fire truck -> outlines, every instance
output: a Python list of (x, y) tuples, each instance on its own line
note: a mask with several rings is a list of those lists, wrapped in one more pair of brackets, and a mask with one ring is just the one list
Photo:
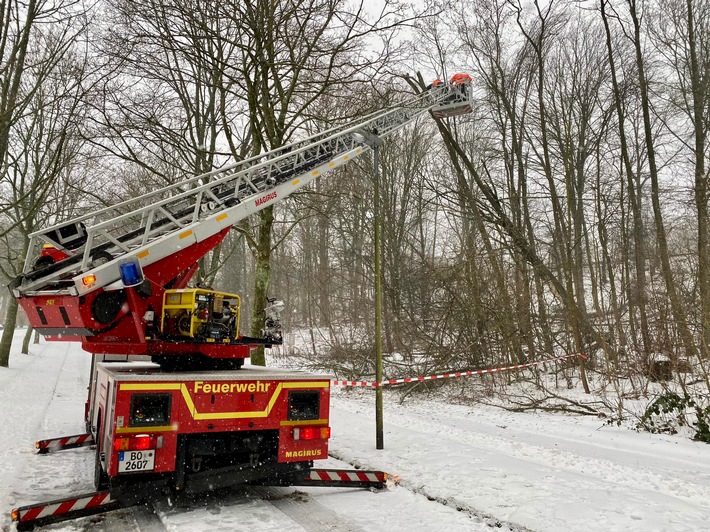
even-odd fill
[[(454, 86), (438, 85), (399, 104), (272, 151), (169, 186), (31, 234), (30, 247), (22, 274), (9, 285), (33, 327), (49, 340), (76, 341), (94, 357), (85, 412), (86, 433), (37, 441), (38, 453), (95, 445), (94, 492), (18, 508), (12, 511), (19, 528), (113, 509), (177, 492), (193, 493), (241, 483), (255, 482), (285, 485), (384, 486), (384, 472), (313, 469), (314, 461), (328, 457), (330, 377), (269, 368), (242, 367), (252, 348), (282, 344), (281, 301), (270, 298), (264, 313), (264, 327), (258, 336), (243, 335), (239, 329), (241, 299), (238, 295), (190, 285), (200, 258), (216, 247), (235, 223), (285, 198), (321, 176), (380, 146), (382, 139), (428, 112), (441, 119), (471, 112), (471, 91), (468, 83)], [(113, 355), (141, 358), (141, 362), (105, 362)]]

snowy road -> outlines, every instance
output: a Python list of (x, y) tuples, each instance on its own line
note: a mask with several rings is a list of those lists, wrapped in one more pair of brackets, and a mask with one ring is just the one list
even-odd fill
[(596, 419), (557, 415), (507, 412), (483, 406), (469, 407), (422, 401), (410, 401), (403, 406), (388, 400), (385, 414), (386, 450), (378, 454), (370, 451), (374, 425), (371, 420), (369, 399), (345, 394), (335, 395), (332, 447), (339, 456), (347, 457), (366, 467), (381, 468), (400, 476), (403, 486), (460, 508), (539, 531), (597, 530), (602, 531), (710, 531), (710, 446), (677, 437), (652, 435), (609, 426)]
[[(470, 530), (512, 529), (518, 531), (710, 531), (710, 446), (678, 437), (649, 435), (606, 425), (593, 418), (539, 414), (513, 414), (489, 407), (452, 405), (432, 399), (410, 398), (402, 407), (387, 391), (385, 403), (385, 451), (374, 450), (374, 405), (368, 390), (349, 392), (337, 390), (333, 393), (331, 452), (347, 462), (396, 474), (401, 484), (376, 494), (366, 490), (326, 488), (237, 488), (203, 496), (187, 505), (159, 506), (155, 515), (138, 508), (46, 527), (52, 531), (139, 530), (143, 532), (229, 530), (269, 531)], [(93, 451), (80, 449), (40, 457), (32, 450), (35, 438), (80, 433), (90, 358), (75, 345), (58, 343), (33, 346), (31, 356), (13, 355), (10, 369), (0, 369), (1, 430), (0, 435), (0, 528), (10, 530), (9, 511), (14, 506), (91, 489)], [(349, 467), (331, 458), (319, 467)]]

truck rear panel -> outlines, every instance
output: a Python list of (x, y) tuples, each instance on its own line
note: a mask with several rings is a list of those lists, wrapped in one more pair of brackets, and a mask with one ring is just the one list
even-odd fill
[(274, 469), (263, 466), (304, 462), (309, 468), (312, 460), (328, 458), (330, 381), (328, 377), (272, 368), (248, 367), (238, 371), (224, 371), (165, 373), (157, 365), (142, 363), (101, 363), (97, 366), (91, 424), (98, 446), (97, 461), (111, 485), (130, 483), (132, 475), (141, 482), (153, 477), (169, 478), (179, 488), (186, 478), (194, 474), (208, 475), (211, 469), (223, 476), (232, 469), (243, 471), (252, 467), (255, 477)]

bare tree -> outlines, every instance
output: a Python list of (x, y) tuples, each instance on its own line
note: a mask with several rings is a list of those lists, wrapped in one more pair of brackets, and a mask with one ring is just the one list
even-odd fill
[(703, 355), (707, 358), (710, 348), (710, 177), (706, 162), (708, 155), (708, 135), (710, 128), (710, 20), (710, 9), (706, 3), (687, 0), (674, 0), (653, 11), (650, 19), (649, 30), (661, 55), (674, 74), (666, 84), (666, 98), (681, 116), (678, 125), (669, 123), (668, 126), (689, 153), (694, 177), (694, 199), (697, 216), (697, 263), (702, 335), (701, 348)]
[(677, 289), (671, 266), (665, 225), (661, 208), (659, 174), (653, 130), (651, 104), (649, 98), (649, 82), (646, 72), (646, 62), (644, 58), (641, 37), (641, 17), (638, 9), (639, 5), (636, 0), (627, 0), (633, 33), (631, 38), (635, 51), (636, 65), (643, 119), (644, 145), (648, 159), (648, 166), (651, 183), (651, 198), (653, 209), (653, 219), (656, 231), (656, 236), (664, 282), (675, 322), (678, 328), (687, 355), (692, 357), (697, 354), (697, 349), (688, 325), (686, 312)]
[(620, 170), (627, 180), (626, 190), (628, 194), (633, 226), (632, 239), (636, 288), (633, 293), (636, 297), (628, 298), (631, 306), (634, 302), (638, 304), (643, 352), (647, 354), (651, 352), (651, 340), (648, 326), (646, 275), (646, 247), (641, 202), (642, 191), (636, 178), (637, 174), (632, 167), (633, 160), (626, 134), (626, 127), (627, 117), (625, 113), (625, 106), (623, 90), (616, 67), (619, 45), (614, 43), (607, 14), (608, 4), (607, 0), (602, 0), (600, 4), (600, 12), (605, 28), (606, 44), (616, 112), (620, 151), (622, 166)]
[[(0, 184), (7, 202), (7, 207), (0, 219), (6, 229), (2, 234), (2, 247), (5, 253), (0, 260), (0, 273), (6, 278), (12, 278), (20, 274), (28, 249), (28, 234), (54, 219), (61, 207), (66, 184), (82, 145), (79, 133), (83, 121), (87, 57), (81, 54), (76, 42), (85, 26), (85, 18), (70, 16), (60, 10), (51, 9), (51, 17), (65, 16), (54, 24), (35, 27), (32, 33), (40, 38), (29, 42), (26, 52), (28, 60), (22, 73), (22, 82), (16, 96), (23, 109), (16, 109), (8, 131)], [(7, 366), (17, 313), (17, 302), (11, 298), (7, 310), (0, 346), (0, 366)]]
[[(385, 2), (382, 12), (371, 17), (367, 14), (363, 3), (351, 4), (343, 0), (326, 0), (315, 2), (303, 0), (285, 0), (278, 2), (259, 0), (253, 3), (221, 2), (221, 14), (239, 28), (234, 41), (241, 55), (238, 61), (224, 65), (225, 77), (231, 81), (247, 105), (252, 155), (283, 146), (291, 139), (303, 132), (306, 125), (314, 116), (318, 101), (326, 96), (353, 110), (350, 96), (357, 84), (371, 84), (381, 70), (394, 56), (386, 38), (389, 31), (407, 22), (399, 11), (393, 11), (391, 2)], [(256, 263), (255, 282), (252, 300), (252, 334), (262, 327), (264, 307), (269, 289), (274, 213), (272, 206), (259, 212), (258, 221), (248, 230), (242, 226)], [(382, 48), (373, 54), (363, 52), (379, 36), (385, 36)], [(264, 364), (263, 350), (252, 354), (252, 363)]]
[[(10, 161), (9, 155), (13, 138), (13, 126), (24, 116), (36, 93), (54, 72), (84, 28), (84, 13), (78, 8), (74, 0), (47, 2), (43, 0), (31, 0), (26, 3), (13, 0), (3, 0), (0, 25), (0, 179), (7, 185)], [(23, 191), (27, 195), (34, 194), (38, 200), (42, 199), (41, 189), (47, 184), (37, 180), (32, 187)], [(4, 214), (13, 208), (13, 202), (6, 199), (13, 196), (3, 194), (0, 198), (0, 214)], [(0, 236), (14, 228), (23, 220), (16, 220), (11, 224), (5, 218), (0, 226)]]

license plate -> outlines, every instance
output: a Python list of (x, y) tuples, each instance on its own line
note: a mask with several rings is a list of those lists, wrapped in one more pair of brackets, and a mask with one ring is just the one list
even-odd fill
[(136, 451), (125, 451), (119, 452), (118, 473), (129, 472), (152, 471), (154, 468), (155, 454), (155, 450), (149, 449), (150, 450)]

